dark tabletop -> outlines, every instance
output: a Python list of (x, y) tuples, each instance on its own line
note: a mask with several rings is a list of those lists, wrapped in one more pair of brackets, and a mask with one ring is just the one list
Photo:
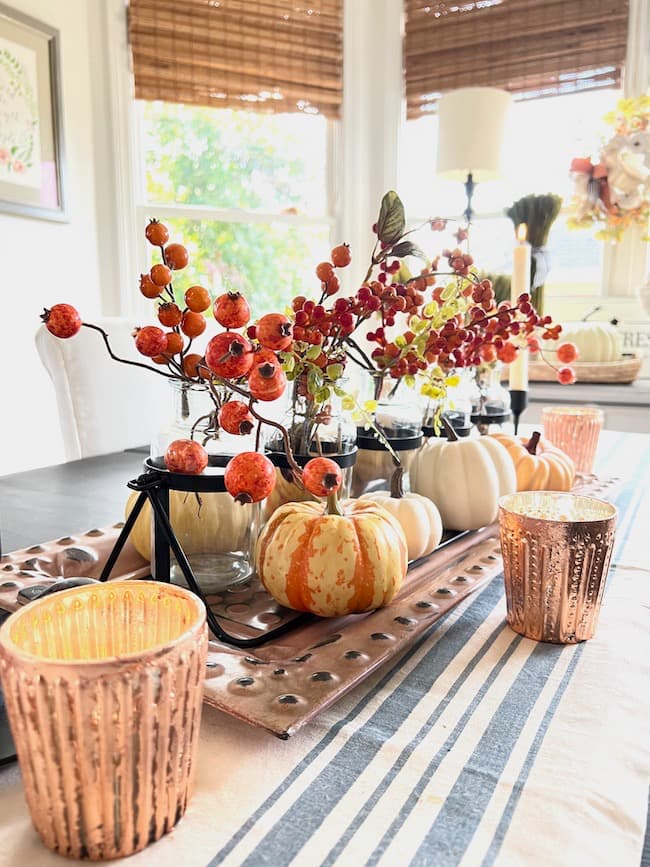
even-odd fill
[(99, 456), (16, 474), (0, 477), (0, 532), (3, 552), (7, 552), (97, 527), (109, 525), (123, 519), (125, 503), (129, 493), (126, 483), (141, 472), (144, 455), (135, 451), (129, 451)]

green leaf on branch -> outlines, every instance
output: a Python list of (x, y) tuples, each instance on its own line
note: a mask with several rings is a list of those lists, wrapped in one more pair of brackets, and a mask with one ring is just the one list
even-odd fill
[(328, 401), (331, 396), (331, 392), (329, 387), (324, 386), (318, 390), (314, 396), (316, 401), (320, 403), (324, 403)]
[(307, 381), (308, 390), (313, 396), (322, 386), (322, 382), (323, 382), (321, 373), (317, 369), (313, 369), (308, 372)]
[(389, 191), (384, 196), (381, 203), (380, 211), (377, 223), (377, 236), (382, 243), (389, 244), (395, 244), (403, 234), (406, 222), (404, 208), (402, 203), (398, 195), (395, 191)]
[(305, 354), (306, 359), (313, 361), (320, 356), (322, 351), (320, 345), (313, 345)]
[(334, 363), (328, 365), (326, 369), (326, 375), (329, 380), (333, 382), (337, 380), (342, 376), (343, 372), (343, 365), (338, 363)]
[(286, 374), (293, 371), (295, 367), (295, 357), (290, 353), (280, 353), (281, 360), (283, 368)]
[(418, 245), (410, 241), (402, 241), (394, 246), (391, 250), (391, 255), (401, 259), (407, 256), (413, 256), (426, 261), (426, 255)]
[(406, 283), (412, 279), (413, 275), (407, 265), (402, 261), (399, 270), (394, 278), (397, 283)]

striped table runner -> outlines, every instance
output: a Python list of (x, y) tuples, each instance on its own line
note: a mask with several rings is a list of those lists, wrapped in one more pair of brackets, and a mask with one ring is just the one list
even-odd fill
[[(636, 867), (641, 864), (646, 829), (650, 767), (650, 572), (647, 549), (650, 520), (650, 437), (611, 434), (603, 439), (599, 466), (625, 478), (616, 500), (620, 512), (615, 555), (597, 638), (574, 648), (535, 643), (514, 634), (506, 625), (502, 581), (496, 580), (455, 609), (423, 638), (292, 739), (284, 743), (210, 709), (205, 710), (197, 788), (186, 817), (168, 837), (124, 863), (160, 867), (202, 867), (221, 865), (320, 867), (326, 865), (374, 865), (558, 867)], [(15, 769), (0, 775), (0, 864), (56, 865), (62, 861), (44, 850), (29, 826)]]

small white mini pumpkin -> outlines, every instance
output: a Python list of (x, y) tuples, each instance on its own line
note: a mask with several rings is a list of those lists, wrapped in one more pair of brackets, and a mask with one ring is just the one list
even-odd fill
[(431, 499), (439, 509), (444, 528), (456, 530), (473, 530), (490, 524), (497, 520), (499, 497), (517, 490), (516, 474), (512, 460), (504, 446), (491, 437), (457, 439), (454, 430), (449, 425), (448, 439), (432, 437), (427, 440), (417, 453), (411, 466), (410, 477), (412, 490)]
[(393, 474), (390, 491), (380, 491), (363, 494), (359, 499), (372, 501), (389, 512), (397, 519), (403, 530), (407, 540), (408, 560), (412, 561), (430, 555), (441, 541), (443, 529), (441, 516), (437, 507), (429, 498), (413, 492), (404, 492), (402, 484), (404, 468), (399, 466)]
[(586, 321), (564, 323), (559, 340), (550, 342), (543, 349), (548, 350), (555, 350), (561, 343), (572, 342), (577, 346), (579, 353), (578, 362), (611, 362), (620, 360), (622, 352), (622, 339), (619, 329), (614, 322)]

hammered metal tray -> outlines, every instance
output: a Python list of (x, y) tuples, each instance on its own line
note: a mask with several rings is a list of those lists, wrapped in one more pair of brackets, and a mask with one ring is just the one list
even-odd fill
[[(208, 704), (250, 724), (264, 728), (280, 738), (286, 739), (410, 644), (461, 601), (501, 573), (502, 567), (496, 525), (453, 538), (429, 557), (412, 564), (401, 591), (389, 606), (367, 613), (328, 620), (315, 617), (251, 652), (211, 640), (207, 663), (204, 699)], [(7, 554), (0, 559), (0, 609), (13, 610), (28, 601), (35, 587), (52, 584), (62, 577), (98, 577), (122, 525), (118, 524), (108, 528), (96, 529)], [(208, 603), (230, 633), (242, 637), (256, 636), (297, 615), (279, 606), (255, 579), (208, 597)], [(128, 541), (114, 571), (115, 579), (141, 578), (149, 575), (149, 566)], [(618, 479), (584, 478), (574, 490), (584, 494), (610, 498)]]

